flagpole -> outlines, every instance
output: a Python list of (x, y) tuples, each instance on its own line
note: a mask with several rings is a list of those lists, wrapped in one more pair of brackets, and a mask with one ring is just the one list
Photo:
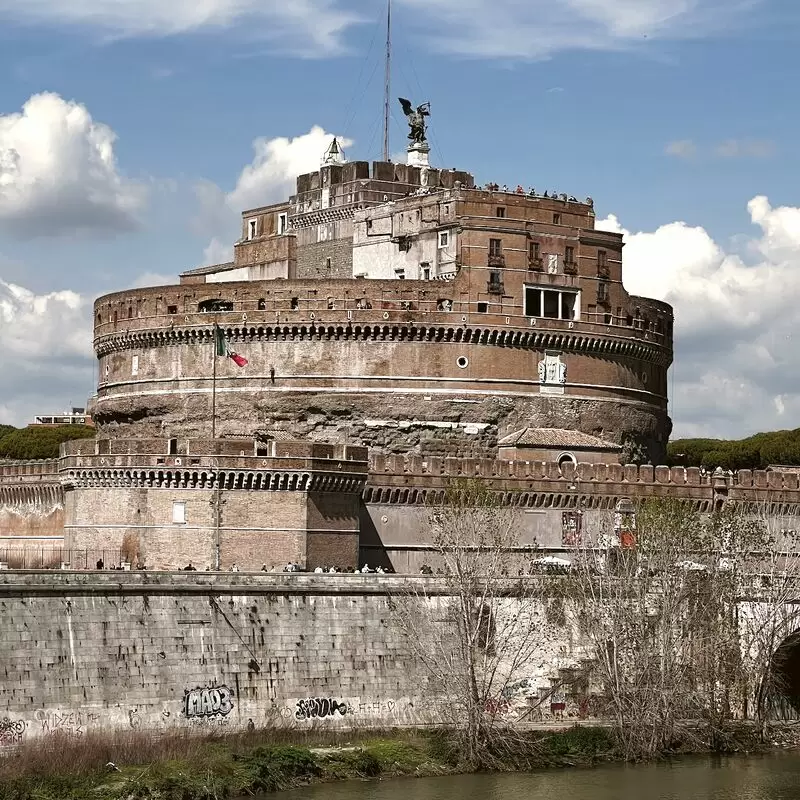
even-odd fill
[(217, 324), (215, 321), (212, 331), (212, 382), (211, 423), (211, 436), (212, 440), (216, 438), (216, 379), (217, 347)]

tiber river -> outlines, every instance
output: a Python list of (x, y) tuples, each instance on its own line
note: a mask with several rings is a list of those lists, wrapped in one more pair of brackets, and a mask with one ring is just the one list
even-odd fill
[(604, 766), (596, 768), (554, 770), (525, 774), (476, 775), (429, 778), (413, 778), (376, 782), (352, 782), (315, 786), (271, 795), (279, 800), (800, 800), (800, 753), (777, 756), (713, 760), (699, 759), (682, 760), (669, 764), (634, 766)]

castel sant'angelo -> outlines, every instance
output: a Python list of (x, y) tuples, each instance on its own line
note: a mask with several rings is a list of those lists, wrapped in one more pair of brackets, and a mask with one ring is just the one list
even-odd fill
[[(668, 304), (628, 294), (623, 284), (623, 236), (595, 229), (593, 200), (526, 188), (476, 184), (470, 172), (430, 167), (424, 109), (406, 104), (411, 126), (407, 163), (349, 161), (333, 139), (316, 171), (298, 176), (295, 193), (282, 203), (244, 211), (233, 262), (185, 271), (178, 285), (131, 289), (98, 298), (94, 307), (94, 343), (100, 377), (91, 408), (97, 439), (66, 443), (59, 460), (0, 466), (0, 530), (3, 545), (63, 543), (66, 560), (113, 552), (150, 568), (178, 569), (191, 560), (198, 569), (257, 569), (295, 562), (306, 568), (368, 564), (413, 571), (430, 559), (424, 507), (454, 477), (480, 477), (521, 510), (526, 537), (549, 552), (568, 552), (574, 538), (604, 515), (642, 497), (670, 494), (693, 500), (701, 510), (769, 497), (789, 515), (800, 498), (796, 475), (775, 473), (702, 474), (696, 469), (661, 467), (669, 435), (667, 375), (673, 356), (673, 313)], [(218, 355), (217, 328), (240, 362)]]

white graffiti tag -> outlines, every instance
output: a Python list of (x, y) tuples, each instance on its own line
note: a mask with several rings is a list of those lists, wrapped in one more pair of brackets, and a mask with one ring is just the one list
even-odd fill
[(200, 688), (185, 691), (184, 712), (187, 718), (226, 716), (231, 712), (233, 706), (231, 690), (226, 686)]

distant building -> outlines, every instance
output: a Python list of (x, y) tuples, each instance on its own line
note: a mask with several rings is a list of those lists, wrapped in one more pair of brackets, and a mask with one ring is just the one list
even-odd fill
[(76, 425), (93, 425), (91, 417), (87, 412), (85, 408), (79, 408), (73, 407), (70, 411), (66, 411), (60, 414), (48, 414), (35, 416), (34, 421), (30, 426), (53, 426)]

